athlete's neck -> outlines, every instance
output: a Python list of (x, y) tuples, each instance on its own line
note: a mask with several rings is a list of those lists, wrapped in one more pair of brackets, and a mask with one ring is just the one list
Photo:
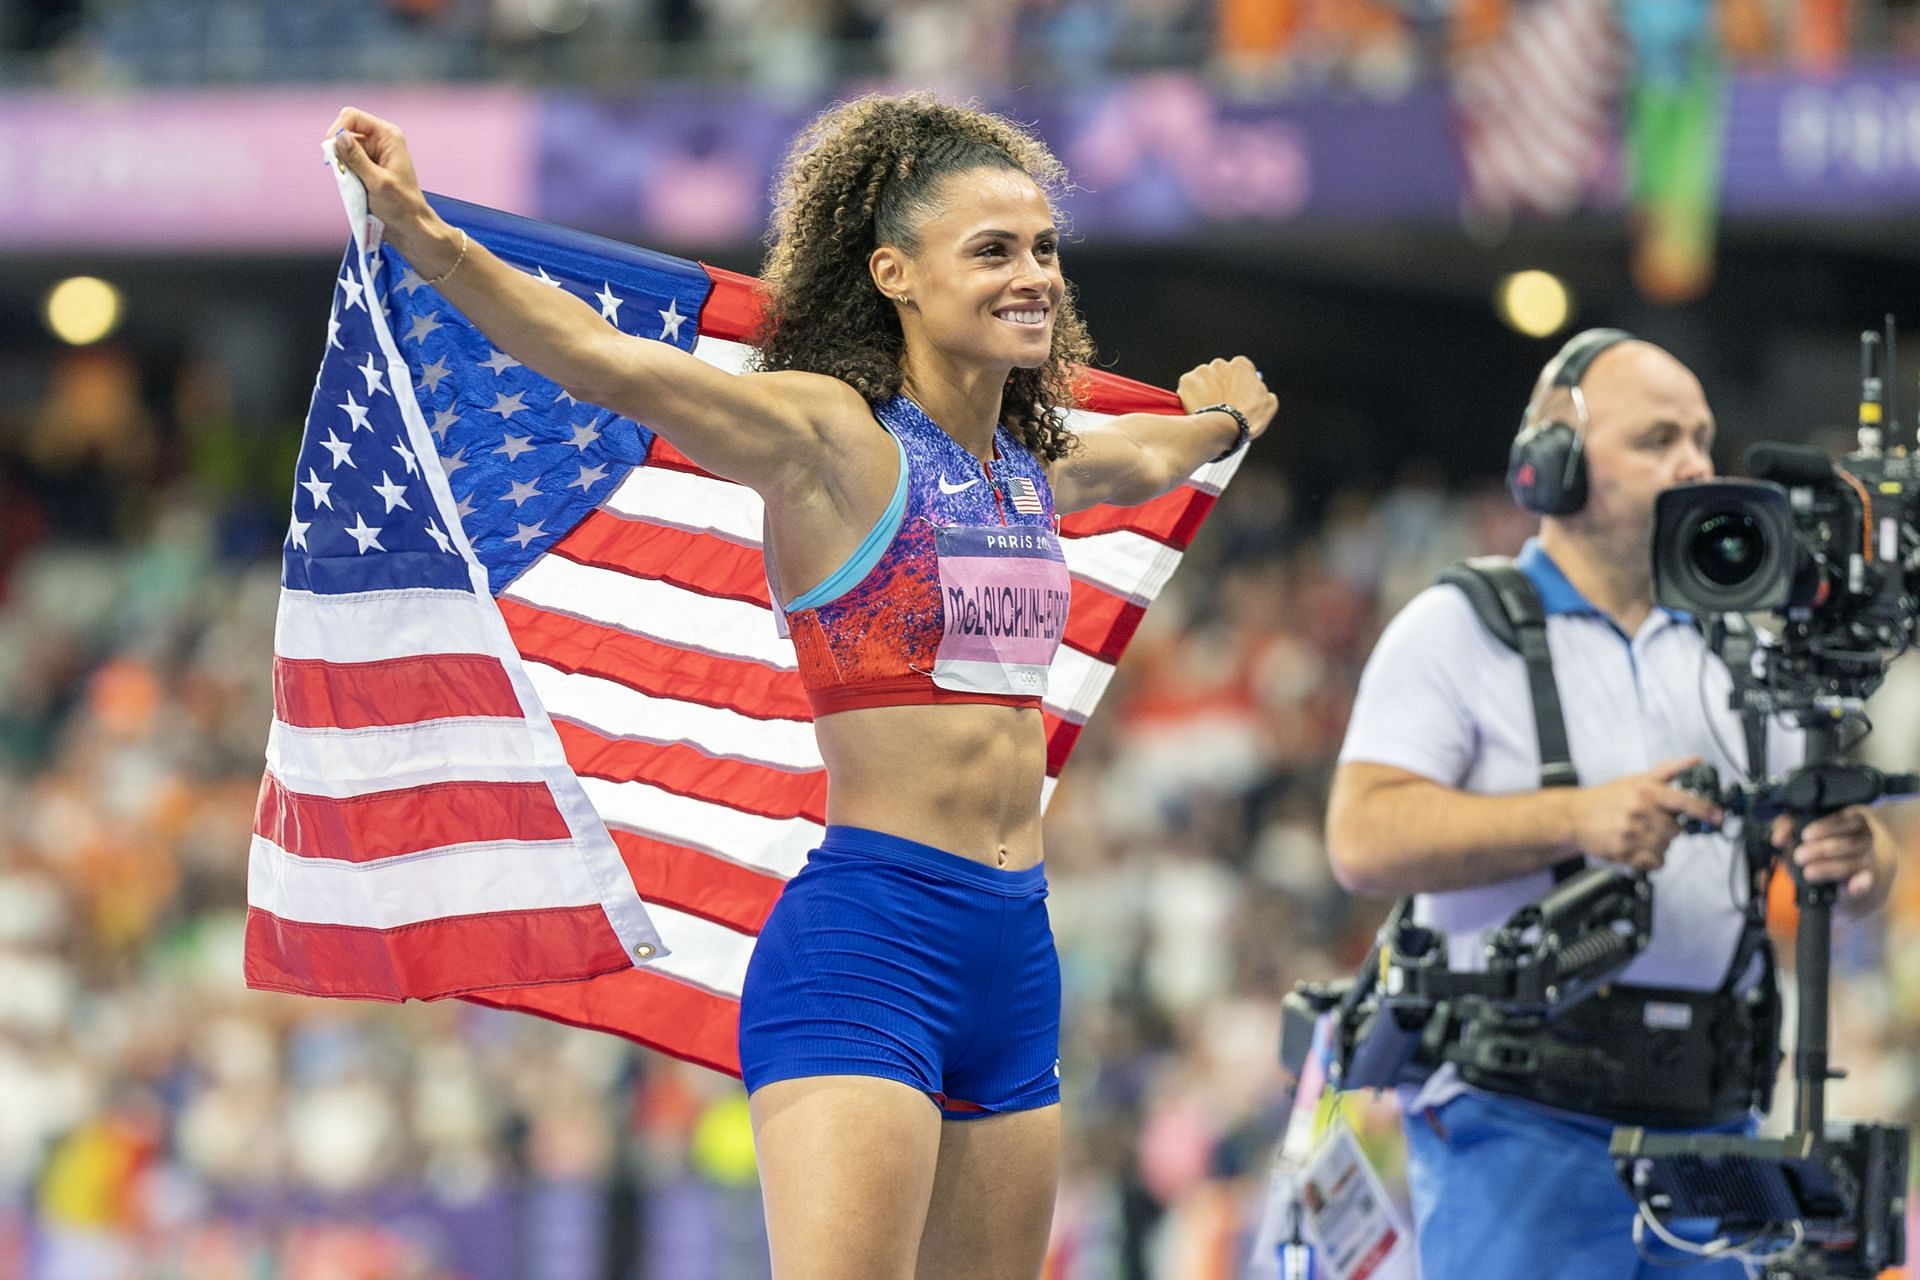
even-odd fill
[(1615, 538), (1599, 537), (1552, 518), (1543, 520), (1538, 540), (1541, 547), (1583, 598), (1607, 615), (1629, 636), (1634, 635), (1652, 611), (1649, 531), (1641, 530)]
[(995, 430), (1000, 420), (1003, 394), (1009, 369), (963, 368), (935, 357), (922, 357), (910, 347), (904, 362), (902, 390), (939, 426), (967, 451), (986, 462), (993, 457)]

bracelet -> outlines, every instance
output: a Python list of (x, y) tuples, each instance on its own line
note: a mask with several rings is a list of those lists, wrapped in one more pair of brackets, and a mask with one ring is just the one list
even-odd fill
[(424, 280), (423, 283), (429, 286), (436, 286), (448, 279), (463, 261), (468, 247), (468, 234), (464, 228), (459, 228), (461, 239), (461, 243), (459, 251), (454, 262), (447, 270), (433, 278)]
[(1237, 425), (1237, 434), (1234, 442), (1208, 462), (1215, 463), (1222, 461), (1246, 447), (1252, 437), (1252, 431), (1249, 421), (1241, 411), (1227, 403), (1217, 403), (1193, 411), (1193, 416), (1214, 412), (1222, 412), (1233, 418)]

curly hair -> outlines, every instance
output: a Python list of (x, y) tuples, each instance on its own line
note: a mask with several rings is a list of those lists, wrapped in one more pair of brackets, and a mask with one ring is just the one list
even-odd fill
[[(844, 380), (875, 405), (900, 392), (903, 380), (904, 337), (896, 307), (880, 293), (869, 274), (868, 257), (880, 244), (916, 251), (920, 224), (937, 206), (940, 185), (946, 176), (986, 166), (1027, 173), (1054, 204), (1065, 184), (1065, 169), (1042, 142), (999, 116), (919, 95), (896, 97), (869, 95), (826, 111), (798, 136), (786, 159), (776, 191), (763, 278), (768, 300), (755, 339), (761, 369), (820, 372)], [(1002, 396), (1002, 421), (1032, 453), (1048, 462), (1067, 455), (1078, 445), (1064, 418), (1074, 401), (1075, 368), (1092, 359), (1092, 345), (1069, 291), (1055, 311), (1050, 353), (1043, 366), (1012, 370)]]

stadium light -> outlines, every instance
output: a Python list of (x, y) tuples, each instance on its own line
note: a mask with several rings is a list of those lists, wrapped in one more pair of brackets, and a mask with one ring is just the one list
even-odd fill
[(47, 322), (54, 333), (61, 341), (74, 345), (86, 345), (99, 341), (113, 331), (121, 318), (122, 302), (120, 292), (106, 281), (91, 276), (77, 276), (60, 281), (48, 294), (45, 306)]
[(1565, 284), (1553, 274), (1539, 270), (1525, 270), (1503, 277), (1496, 291), (1495, 307), (1502, 320), (1515, 330), (1530, 337), (1541, 338), (1554, 334), (1566, 325), (1571, 315), (1571, 299)]

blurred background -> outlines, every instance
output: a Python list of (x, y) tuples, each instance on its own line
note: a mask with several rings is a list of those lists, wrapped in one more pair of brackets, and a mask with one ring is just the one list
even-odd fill
[[(430, 189), (751, 272), (773, 167), (793, 130), (833, 97), (871, 88), (935, 87), (1033, 121), (1075, 173), (1066, 261), (1106, 364), (1165, 386), (1199, 360), (1240, 351), (1260, 363), (1283, 406), (1131, 649), (1053, 802), (1048, 857), (1066, 983), (1068, 1150), (1049, 1280), (1235, 1278), (1287, 1097), (1275, 1060), (1278, 1000), (1292, 982), (1349, 968), (1384, 910), (1332, 883), (1321, 838), (1325, 788), (1358, 672), (1384, 620), (1455, 557), (1515, 550), (1531, 528), (1498, 486), (1507, 445), (1535, 371), (1573, 328), (1617, 324), (1666, 345), (1700, 373), (1721, 422), (1721, 469), (1758, 437), (1845, 443), (1862, 328), (1920, 314), (1920, 6), (1902, 0), (10, 0), (0, 24), (0, 1279), (731, 1280), (766, 1275), (751, 1151), (738, 1085), (615, 1040), (455, 1002), (393, 1008), (262, 995), (239, 987), (245, 856), (270, 709), (271, 632), (292, 462), (346, 228), (315, 143), (345, 102), (401, 121)], [(1910, 866), (1885, 918), (1843, 927), (1836, 945), (1834, 1114), (1920, 1123), (1920, 867)], [(1920, 765), (1920, 678), (1909, 661), (1878, 700), (1872, 753), (1888, 766)], [(1360, 1115), (1390, 1181), (1400, 1156), (1390, 1108)], [(1905, 433), (1920, 405), (1912, 364), (1896, 389)]]

